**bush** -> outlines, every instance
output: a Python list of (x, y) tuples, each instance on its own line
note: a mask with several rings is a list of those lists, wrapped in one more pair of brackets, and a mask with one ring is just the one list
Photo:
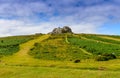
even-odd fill
[(81, 61), (78, 59), (73, 62), (75, 63), (79, 63)]
[(116, 59), (116, 56), (113, 54), (103, 54), (103, 56), (105, 56), (109, 59)]
[(3, 40), (1, 40), (1, 43), (3, 43)]
[(95, 60), (98, 61), (108, 61), (109, 59), (107, 57), (103, 56), (98, 56), (98, 58), (97, 56)]
[(116, 59), (116, 56), (113, 54), (101, 54), (103, 55), (98, 55), (100, 56), (96, 57), (96, 61), (107, 61), (111, 59)]
[(35, 43), (34, 46), (38, 46), (39, 44), (40, 43)]

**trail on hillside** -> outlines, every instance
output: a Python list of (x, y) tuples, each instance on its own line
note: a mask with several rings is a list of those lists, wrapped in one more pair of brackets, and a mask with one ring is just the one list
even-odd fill
[(99, 37), (112, 40), (119, 41), (120, 41), (120, 39), (116, 38), (114, 38), (106, 36), (99, 36)]
[[(92, 53), (88, 52), (85, 50), (81, 48), (79, 49), (84, 53), (88, 55), (94, 55)], [(69, 44), (70, 42), (68, 40), (67, 35), (65, 39), (67, 41), (65, 42)], [(82, 37), (82, 39), (87, 39), (83, 37)]]
[(44, 40), (49, 38), (50, 35), (44, 35), (37, 38), (38, 39), (31, 40), (27, 42), (20, 45), (20, 50), (16, 53), (11, 56), (5, 57), (2, 59), (5, 63), (12, 63), (10, 64), (14, 63), (12, 64), (17, 63), (22, 64), (28, 62), (30, 62), (37, 59), (32, 58), (28, 53), (29, 52), (31, 48), (33, 48), (35, 43), (40, 42)]
[(91, 40), (91, 41), (100, 42), (106, 44), (117, 45), (119, 44), (116, 44), (108, 42), (97, 40), (84, 37), (82, 37), (82, 39)]
[(88, 52), (85, 50), (81, 48), (79, 49), (84, 53), (90, 55), (94, 55), (92, 53)]
[(48, 36), (50, 35), (44, 35), (40, 37), (39, 38), (32, 40), (20, 45), (20, 51), (15, 54), (15, 56), (19, 56), (22, 57), (20, 56), (24, 57), (23, 56), (27, 57), (28, 55), (29, 50), (33, 47), (35, 47), (33, 45), (38, 42), (40, 42), (50, 37)]

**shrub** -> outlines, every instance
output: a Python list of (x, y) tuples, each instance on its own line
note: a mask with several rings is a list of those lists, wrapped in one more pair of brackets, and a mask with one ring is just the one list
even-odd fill
[(98, 56), (98, 58), (97, 56), (95, 60), (98, 61), (108, 61), (109, 59), (107, 57), (103, 56)]
[(99, 52), (101, 54), (108, 53), (109, 54), (114, 52), (115, 54), (119, 56), (120, 54), (119, 50), (120, 52), (120, 45), (113, 45), (107, 44), (100, 42), (98, 43), (94, 40), (84, 39), (80, 39), (76, 37), (72, 37), (74, 38), (68, 38), (68, 40), (70, 43), (72, 45), (79, 46), (77, 47), (82, 48), (88, 52), (93, 53), (91, 54), (99, 55)]
[(35, 37), (31, 35), (29, 36), (16, 36), (6, 37), (0, 38), (0, 58), (4, 56), (11, 55), (14, 53), (19, 51), (20, 47), (19, 45), (28, 41), (32, 39), (33, 38)]
[(39, 44), (40, 43), (35, 43), (34, 46), (38, 46)]
[(116, 56), (113, 54), (103, 54), (103, 56), (105, 56), (109, 59), (116, 59)]
[(81, 61), (78, 59), (73, 62), (75, 63), (79, 63)]
[(116, 56), (113, 54), (106, 54), (108, 53), (100, 55), (97, 57), (96, 56), (96, 61), (107, 61), (111, 59), (116, 59)]
[(1, 40), (1, 43), (3, 43), (3, 40)]

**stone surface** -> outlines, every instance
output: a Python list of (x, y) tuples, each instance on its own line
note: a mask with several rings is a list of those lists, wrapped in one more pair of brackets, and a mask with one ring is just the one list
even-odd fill
[(54, 28), (52, 32), (49, 33), (51, 34), (57, 34), (68, 33), (72, 33), (72, 31), (70, 27), (66, 26), (62, 27), (64, 28), (57, 27), (59, 28)]

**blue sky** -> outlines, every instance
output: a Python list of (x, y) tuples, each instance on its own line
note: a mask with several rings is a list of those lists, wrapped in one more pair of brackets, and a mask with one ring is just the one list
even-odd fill
[(53, 28), (66, 26), (70, 26), (75, 33), (90, 33), (107, 34), (111, 34), (120, 35), (120, 30), (119, 32), (120, 26), (120, 0), (0, 0), (0, 36), (20, 35), (32, 34), (37, 33), (46, 33), (51, 32)]

